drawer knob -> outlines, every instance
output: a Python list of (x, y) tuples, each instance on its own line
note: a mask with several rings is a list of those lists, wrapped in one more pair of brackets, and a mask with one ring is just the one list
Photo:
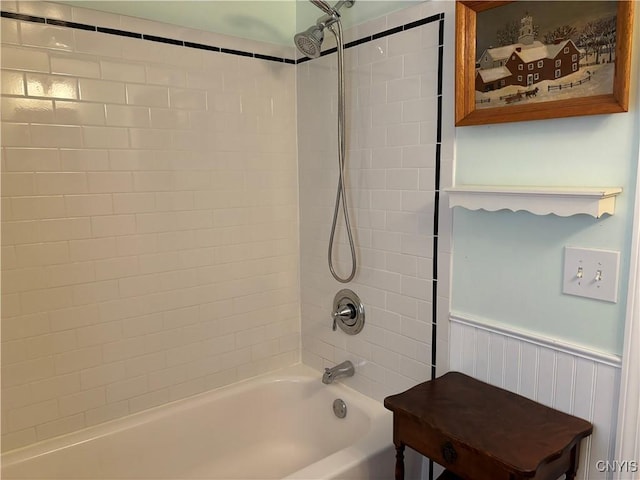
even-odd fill
[(454, 463), (457, 459), (457, 453), (454, 447), (451, 443), (452, 442), (446, 442), (442, 447), (442, 455), (444, 459), (447, 463)]

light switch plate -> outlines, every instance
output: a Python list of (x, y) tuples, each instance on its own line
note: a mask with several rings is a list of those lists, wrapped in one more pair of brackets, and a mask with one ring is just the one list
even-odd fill
[(563, 293), (616, 303), (618, 294), (619, 260), (620, 253), (616, 251), (571, 247), (565, 247), (563, 282)]

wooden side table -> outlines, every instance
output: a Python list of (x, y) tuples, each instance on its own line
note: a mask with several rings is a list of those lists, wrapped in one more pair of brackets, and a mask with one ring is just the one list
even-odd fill
[(393, 412), (393, 439), (396, 449), (395, 480), (404, 480), (404, 448), (408, 446), (446, 468), (445, 478), (459, 477), (465, 480), (556, 480), (564, 473), (568, 480), (574, 480), (578, 467), (580, 439), (591, 435), (593, 427), (589, 422), (542, 405), (518, 395), (490, 385), (458, 372), (449, 372), (441, 377), (418, 385), (402, 393), (387, 397), (384, 401), (385, 407)]

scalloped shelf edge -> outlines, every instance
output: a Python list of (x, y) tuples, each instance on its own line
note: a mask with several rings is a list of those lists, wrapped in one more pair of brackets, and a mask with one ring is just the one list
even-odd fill
[(613, 215), (615, 211), (615, 199), (622, 191), (622, 187), (560, 187), (469, 185), (459, 185), (445, 190), (449, 196), (449, 208), (460, 207), (470, 210), (483, 210), (490, 211), (509, 210), (513, 212), (520, 211), (526, 211), (536, 215), (546, 215), (553, 214), (563, 217), (584, 214), (599, 218), (605, 215)]

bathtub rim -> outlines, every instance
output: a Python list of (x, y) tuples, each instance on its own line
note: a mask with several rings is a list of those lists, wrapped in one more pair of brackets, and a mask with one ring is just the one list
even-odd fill
[[(0, 465), (2, 469), (44, 455), (81, 444), (166, 417), (181, 410), (198, 407), (210, 402), (215, 398), (225, 398), (270, 383), (286, 382), (303, 383), (312, 382), (314, 378), (321, 384), (322, 373), (302, 363), (298, 363), (274, 371), (252, 377), (233, 383), (137, 412), (115, 419), (4, 452), (0, 456)], [(391, 445), (392, 423), (392, 415), (377, 401), (340, 382), (332, 384), (322, 386), (338, 397), (342, 396), (350, 400), (355, 395), (358, 400), (358, 407), (371, 419), (371, 424), (363, 436), (350, 445), (319, 460), (285, 477), (285, 479), (304, 478), (309, 480), (326, 478), (328, 466), (337, 467), (336, 461), (340, 461), (340, 469), (332, 468), (332, 473), (339, 473), (380, 452)], [(389, 443), (383, 442), (381, 438), (388, 438)]]

